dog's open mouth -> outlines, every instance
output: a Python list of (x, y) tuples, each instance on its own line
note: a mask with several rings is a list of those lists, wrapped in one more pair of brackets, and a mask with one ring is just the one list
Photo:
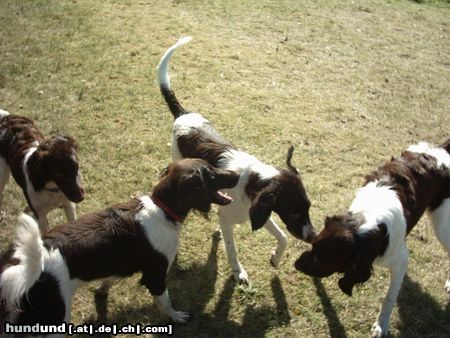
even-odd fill
[(212, 203), (213, 203), (221, 205), (225, 205), (229, 204), (234, 200), (228, 194), (223, 192), (218, 191), (214, 193)]

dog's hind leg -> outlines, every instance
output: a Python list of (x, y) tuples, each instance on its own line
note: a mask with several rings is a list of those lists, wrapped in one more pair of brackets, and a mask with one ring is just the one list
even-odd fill
[[(450, 198), (446, 198), (438, 208), (430, 212), (435, 234), (439, 241), (446, 251), (450, 259)], [(448, 273), (447, 279), (444, 286), (447, 293), (450, 293), (450, 270)]]
[(2, 205), (3, 199), (3, 193), (10, 176), (10, 169), (8, 164), (4, 158), (0, 156), (0, 210)]
[(271, 216), (264, 225), (265, 229), (276, 238), (277, 242), (277, 246), (272, 252), (270, 261), (273, 267), (277, 267), (280, 263), (284, 253), (288, 245), (288, 238), (273, 220)]

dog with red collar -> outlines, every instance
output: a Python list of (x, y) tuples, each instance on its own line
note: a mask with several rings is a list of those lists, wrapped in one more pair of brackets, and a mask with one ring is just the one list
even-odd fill
[[(225, 205), (232, 203), (232, 198), (218, 191), (235, 186), (240, 176), (232, 171), (216, 169), (201, 159), (186, 159), (170, 164), (167, 168), (152, 193), (106, 209), (85, 215), (72, 222), (54, 227), (41, 237), (37, 223), (29, 216), (21, 216), (17, 239), (13, 248), (0, 258), (0, 324), (7, 322), (17, 325), (49, 324), (56, 325), (70, 321), (71, 298), (76, 289), (85, 282), (113, 277), (126, 277), (138, 272), (142, 273), (141, 284), (145, 286), (154, 297), (161, 312), (174, 322), (183, 323), (189, 318), (187, 312), (173, 310), (166, 285), (167, 272), (178, 251), (181, 226), (191, 209), (207, 216), (212, 204)], [(103, 287), (102, 291), (107, 293), (107, 288)]]

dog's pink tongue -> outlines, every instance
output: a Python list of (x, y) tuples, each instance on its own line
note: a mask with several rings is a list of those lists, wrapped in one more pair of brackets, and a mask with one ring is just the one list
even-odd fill
[(225, 193), (218, 191), (218, 195), (226, 201), (231, 202), (233, 201), (232, 197)]
[(228, 194), (218, 191), (215, 194), (214, 198), (215, 200), (216, 201), (212, 202), (220, 205), (225, 205), (230, 204), (233, 200)]

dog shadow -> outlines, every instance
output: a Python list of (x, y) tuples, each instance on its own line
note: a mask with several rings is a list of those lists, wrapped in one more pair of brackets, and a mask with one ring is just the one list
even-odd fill
[[(208, 337), (212, 336), (219, 337), (265, 337), (265, 332), (270, 328), (286, 325), (291, 321), (285, 294), (278, 277), (274, 277), (271, 282), (272, 293), (276, 302), (276, 306), (247, 306), (244, 313), (242, 322), (239, 323), (231, 318), (230, 313), (233, 296), (237, 284), (232, 275), (226, 280), (213, 311), (206, 312), (206, 307), (215, 294), (218, 271), (217, 256), (218, 247), (220, 242), (220, 237), (216, 232), (212, 238), (212, 245), (206, 263), (202, 265), (194, 265), (187, 270), (180, 267), (176, 259), (168, 276), (169, 290), (173, 290), (174, 300), (177, 309), (188, 309), (192, 317), (186, 325), (173, 325), (173, 337)], [(95, 304), (98, 318), (89, 318), (84, 324), (98, 325), (108, 323), (114, 323), (120, 325), (125, 325), (129, 323), (140, 323), (143, 313), (147, 317), (156, 318), (152, 325), (163, 325), (168, 323), (167, 319), (163, 319), (153, 303), (137, 308), (127, 307), (109, 316), (107, 308), (107, 297), (95, 292)], [(110, 334), (96, 334), (97, 337), (110, 338)], [(195, 281), (187, 288), (183, 288), (183, 284), (190, 282)], [(77, 335), (77, 337), (89, 337), (86, 335)]]
[(328, 323), (330, 337), (337, 338), (343, 338), (347, 337), (344, 326), (342, 324), (338, 316), (336, 311), (333, 306), (324, 286), (323, 286), (322, 282), (320, 278), (313, 278), (313, 282), (315, 286), (317, 294), (320, 299), (323, 308), (323, 312), (327, 320), (327, 325)]
[(256, 337), (265, 337), (268, 329), (273, 327), (287, 325), (291, 319), (288, 311), (286, 298), (278, 277), (274, 277), (271, 282), (272, 293), (276, 302), (276, 307), (266, 306), (255, 306), (251, 305), (247, 306), (242, 317), (242, 322), (240, 323), (232, 319), (231, 308), (231, 303), (236, 286), (236, 283), (233, 276), (230, 276), (225, 282), (217, 303), (212, 313), (199, 313), (189, 325), (179, 326), (175, 331), (175, 337)]
[[(400, 338), (425, 337), (450, 337), (450, 302), (447, 303), (445, 309), (430, 295), (423, 291), (419, 283), (414, 281), (406, 275), (403, 282), (397, 301), (399, 319), (400, 333), (396, 336)], [(442, 287), (442, 292), (445, 292)]]

